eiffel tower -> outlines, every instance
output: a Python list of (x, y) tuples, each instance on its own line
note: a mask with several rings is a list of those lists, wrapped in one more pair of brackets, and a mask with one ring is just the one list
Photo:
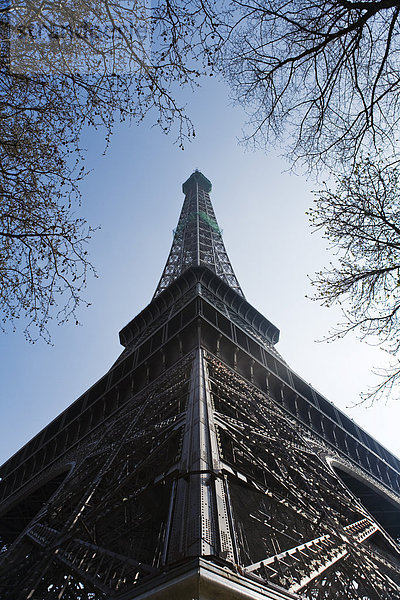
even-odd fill
[(400, 600), (400, 461), (289, 368), (276, 348), (280, 331), (247, 302), (230, 264), (210, 200), (211, 184), (198, 170), (183, 185), (185, 199), (165, 268), (151, 303), (119, 332), (124, 351), (106, 374), (0, 468), (0, 600), (140, 600), (290, 600)]

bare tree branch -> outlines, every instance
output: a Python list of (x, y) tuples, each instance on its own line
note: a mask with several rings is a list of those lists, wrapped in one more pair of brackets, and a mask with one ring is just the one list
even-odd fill
[[(337, 189), (326, 188), (316, 195), (315, 205), (309, 214), (313, 229), (324, 231), (324, 236), (336, 251), (337, 259), (330, 267), (316, 274), (313, 283), (316, 288), (315, 299), (328, 306), (339, 304), (343, 310), (344, 321), (331, 332), (331, 339), (339, 338), (351, 331), (356, 331), (362, 339), (371, 338), (394, 357), (394, 367), (385, 372), (379, 371), (383, 379), (374, 392), (381, 394), (390, 390), (400, 381), (400, 362), (398, 358), (400, 351), (400, 197), (399, 193), (400, 169), (398, 164), (388, 165), (384, 160), (378, 161), (367, 158), (358, 163), (351, 174), (337, 180)], [(371, 401), (372, 392), (365, 395)]]
[(247, 2), (235, 2), (236, 11), (231, 11), (227, 19), (230, 29), (229, 41), (223, 44), (218, 55), (220, 69), (231, 85), (234, 98), (248, 109), (250, 116), (245, 141), (264, 146), (279, 138), (289, 157), (295, 161), (300, 161), (313, 168), (319, 163), (336, 167), (354, 161), (359, 152), (372, 145), (377, 149), (389, 146), (394, 150), (399, 123), (400, 64), (397, 49), (400, 40), (399, 1), (346, 2), (335, 0), (321, 0), (309, 3), (275, 0), (264, 3), (251, 0)]
[(171, 4), (168, 0), (152, 6), (144, 0), (122, 3), (117, 0), (84, 0), (56, 3), (45, 0), (39, 4), (17, 0), (1, 10), (0, 25), (0, 317), (3, 329), (16, 328), (19, 320), (30, 341), (40, 336), (50, 340), (48, 324), (52, 317), (59, 323), (76, 316), (88, 274), (93, 269), (88, 260), (86, 246), (92, 231), (88, 223), (74, 215), (74, 205), (79, 211), (79, 183), (85, 173), (80, 145), (81, 132), (87, 127), (102, 128), (108, 145), (115, 119), (138, 122), (149, 116), (167, 133), (174, 129), (180, 146), (194, 134), (193, 126), (172, 90), (174, 86), (195, 85), (200, 73), (210, 69), (210, 60), (201, 54), (194, 57), (203, 29), (207, 38), (209, 16), (198, 12), (200, 7)]

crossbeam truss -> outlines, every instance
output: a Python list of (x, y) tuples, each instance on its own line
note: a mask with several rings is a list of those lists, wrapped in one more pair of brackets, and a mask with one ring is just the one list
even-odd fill
[(308, 444), (306, 432), (271, 401), (214, 358), (209, 357), (209, 367), (212, 395), (216, 413), (221, 456), (227, 468), (237, 475), (237, 479), (231, 479), (230, 496), (238, 535), (239, 563), (245, 565), (244, 572), (252, 573), (311, 600), (327, 600), (345, 597), (350, 600), (389, 598), (400, 598), (400, 566), (398, 550), (385, 539), (379, 527), (329, 470), (323, 448), (318, 453)]
[[(184, 555), (213, 554), (246, 573), (312, 600), (363, 600), (400, 599), (400, 556), (396, 547), (330, 470), (321, 444), (319, 453), (308, 446), (306, 432), (270, 399), (211, 354), (203, 352), (190, 354), (137, 397), (133, 397), (129, 407), (106, 425), (102, 435), (93, 435), (79, 452), (80, 462), (58, 491), (4, 553), (0, 573), (0, 596), (12, 600), (91, 600), (117, 598), (149, 578), (153, 578)], [(204, 450), (198, 458), (193, 458), (196, 430), (203, 438)], [(201, 503), (196, 507), (194, 493), (198, 484)], [(179, 528), (174, 527), (173, 514), (179, 521)], [(203, 400), (196, 401), (198, 389)]]
[(174, 237), (169, 256), (154, 296), (155, 298), (186, 270), (191, 266), (198, 266), (205, 265), (214, 272), (243, 298), (243, 293), (234, 272), (226, 251), (222, 236), (222, 232), (218, 225), (210, 198), (207, 186), (204, 183), (205, 178), (194, 173), (184, 185), (186, 193), (185, 199), (177, 227), (174, 232)]
[[(184, 360), (181, 365), (165, 375), (163, 382), (132, 399), (130, 406), (108, 422), (101, 432), (97, 431), (69, 457), (79, 461), (70, 477), (27, 527), (23, 533), (3, 554), (3, 560), (0, 566), (0, 597), (44, 600), (48, 598), (79, 600), (84, 599), (111, 598), (144, 577), (159, 572), (172, 483), (170, 476), (167, 481), (162, 474), (178, 461), (182, 422), (182, 415), (186, 404), (190, 373), (190, 366)], [(18, 580), (18, 591), (14, 588)]]

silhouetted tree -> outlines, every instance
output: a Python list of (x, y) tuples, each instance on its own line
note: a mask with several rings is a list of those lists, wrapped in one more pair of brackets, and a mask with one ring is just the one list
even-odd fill
[(317, 274), (313, 282), (316, 287), (316, 298), (327, 306), (338, 303), (343, 310), (344, 320), (332, 333), (332, 339), (341, 337), (350, 331), (356, 331), (362, 339), (371, 338), (393, 356), (392, 368), (379, 372), (381, 380), (378, 386), (363, 396), (370, 399), (389, 392), (400, 380), (400, 166), (367, 158), (358, 162), (350, 175), (337, 179), (334, 191), (327, 187), (316, 196), (314, 208), (309, 212), (312, 226), (323, 231), (324, 236), (337, 251), (337, 260), (324, 270)]
[(385, 147), (395, 145), (399, 122), (400, 60), (398, 50), (400, 39), (400, 2), (396, 0), (359, 1), (337, 0), (319, 0), (311, 2), (274, 0), (262, 3), (250, 0), (244, 3), (234, 2), (237, 7), (226, 19), (230, 26), (229, 35), (221, 46), (220, 66), (232, 86), (234, 97), (250, 110), (248, 138), (264, 145), (279, 136), (283, 137), (284, 145), (292, 159), (303, 161), (313, 167), (321, 160), (330, 166), (353, 161), (365, 146)]
[(149, 112), (165, 133), (176, 125), (179, 143), (193, 134), (193, 127), (172, 93), (172, 87), (194, 82), (200, 72), (188, 66), (171, 39), (165, 15), (172, 18), (168, 3), (156, 10), (142, 2), (121, 3), (107, 0), (32, 4), (18, 1), (0, 5), (0, 98), (2, 105), (0, 117), (0, 316), (3, 329), (10, 325), (15, 328), (17, 319), (23, 320), (26, 337), (33, 341), (38, 335), (49, 339), (48, 320), (55, 316), (60, 323), (75, 315), (88, 272), (93, 269), (87, 259), (86, 244), (92, 231), (85, 221), (74, 214), (79, 200), (79, 180), (84, 176), (80, 142), (82, 131), (88, 127), (101, 128), (108, 143), (115, 119), (141, 121)]

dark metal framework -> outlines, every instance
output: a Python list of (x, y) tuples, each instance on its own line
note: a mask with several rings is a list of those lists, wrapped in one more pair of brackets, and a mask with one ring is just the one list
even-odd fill
[[(125, 349), (108, 373), (0, 468), (0, 600), (84, 600), (149, 598), (158, 581), (173, 580), (174, 573), (192, 569), (195, 559), (216, 578), (230, 573), (229, 580), (270, 598), (304, 598), (308, 600), (400, 600), (400, 462), (289, 368), (275, 348), (280, 331), (245, 300), (228, 269), (217, 274), (218, 237), (208, 238), (214, 262), (189, 261), (185, 270), (183, 257), (193, 256), (203, 226), (196, 204), (195, 221), (183, 216), (178, 253), (177, 232), (167, 265), (153, 301), (119, 333)], [(192, 203), (209, 194), (210, 184), (198, 171), (184, 185), (186, 214), (193, 212)], [(233, 586), (225, 598), (236, 598)], [(170, 592), (165, 598), (187, 598)]]
[(222, 238), (222, 232), (218, 226), (209, 195), (212, 188), (210, 181), (199, 171), (195, 171), (182, 187), (185, 199), (177, 227), (174, 232), (174, 239), (168, 259), (155, 293), (154, 299), (189, 267), (204, 265), (213, 271), (240, 295), (244, 296), (228, 257)]

